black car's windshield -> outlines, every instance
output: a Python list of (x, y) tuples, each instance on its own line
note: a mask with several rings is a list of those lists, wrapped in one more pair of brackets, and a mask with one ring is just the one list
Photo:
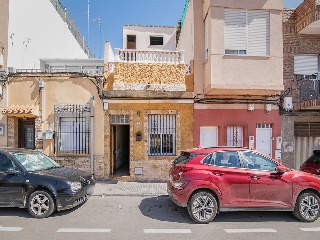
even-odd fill
[(22, 164), (27, 171), (33, 172), (48, 169), (60, 167), (60, 165), (46, 155), (39, 152), (21, 153), (15, 152), (10, 153)]

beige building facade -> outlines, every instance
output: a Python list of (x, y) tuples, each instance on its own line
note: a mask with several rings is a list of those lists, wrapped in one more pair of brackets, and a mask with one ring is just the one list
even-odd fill
[(104, 145), (104, 118), (103, 103), (101, 99), (101, 93), (97, 89), (103, 85), (103, 75), (85, 75), (78, 73), (38, 73), (40, 72), (28, 73), (24, 72), (9, 75), (6, 87), (8, 94), (8, 106), (2, 110), (2, 114), (7, 117), (7, 147), (35, 149), (39, 150), (52, 157), (64, 166), (79, 168), (94, 173), (98, 179), (103, 179), (104, 175), (104, 153), (103, 149)]
[(282, 26), (282, 15), (283, 1), (275, 0), (240, 1), (206, 0), (202, 1), (188, 0), (179, 30), (178, 49), (185, 50), (185, 63), (194, 62), (194, 91), (195, 97), (194, 114), (195, 118), (194, 129), (194, 145), (211, 146), (241, 146), (256, 149), (271, 157), (281, 159), (281, 148), (276, 143), (276, 139), (281, 139), (281, 124), (279, 110), (281, 94), (283, 87), (283, 79), (282, 75), (283, 67)]

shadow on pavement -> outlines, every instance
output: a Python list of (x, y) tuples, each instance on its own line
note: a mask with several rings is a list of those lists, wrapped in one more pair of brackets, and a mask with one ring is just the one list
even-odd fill
[(154, 197), (146, 198), (142, 200), (139, 206), (139, 208), (142, 214), (147, 217), (157, 220), (169, 222), (188, 223), (193, 223), (188, 214), (187, 208), (183, 208), (176, 205), (172, 202), (168, 196), (157, 196), (159, 197)]
[[(142, 214), (147, 217), (157, 220), (169, 222), (188, 223), (195, 224), (195, 222), (190, 218), (188, 213), (187, 208), (180, 207), (176, 205), (172, 202), (168, 196), (161, 196), (159, 197), (152, 197), (143, 199), (140, 204), (139, 208)], [(301, 222), (293, 216), (291, 212), (283, 212), (279, 211), (275, 212), (267, 211), (249, 211), (245, 212), (227, 212), (219, 213), (213, 221), (214, 222)]]
[[(6, 216), (15, 217), (26, 218), (35, 219), (37, 218), (33, 218), (29, 213), (27, 208), (9, 207), (1, 207), (0, 210), (0, 216)], [(53, 214), (48, 217), (51, 218), (62, 216), (69, 214), (74, 211), (75, 211), (83, 205), (87, 203), (85, 202), (73, 208), (61, 211), (56, 211), (52, 213)]]

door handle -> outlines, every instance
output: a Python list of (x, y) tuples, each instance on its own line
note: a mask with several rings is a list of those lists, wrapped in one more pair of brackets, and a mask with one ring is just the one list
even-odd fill
[(217, 172), (213, 172), (212, 171), (213, 175), (218, 176), (223, 176), (224, 174), (225, 173)]
[(261, 177), (257, 176), (250, 176), (250, 180), (256, 180), (254, 181), (261, 179)]

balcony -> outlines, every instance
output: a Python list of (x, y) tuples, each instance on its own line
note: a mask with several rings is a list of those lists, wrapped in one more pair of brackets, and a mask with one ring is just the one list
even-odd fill
[(294, 104), (294, 109), (320, 109), (320, 91), (319, 76), (319, 72), (318, 74), (312, 75), (295, 75), (295, 80), (298, 84), (298, 88), (297, 88), (299, 92), (298, 97), (298, 102)]
[(320, 34), (320, 1), (318, 0), (305, 0), (300, 6), (296, 8), (295, 12), (297, 17), (296, 20), (296, 31), (302, 34)]
[(186, 95), (187, 88), (186, 83), (186, 73), (189, 69), (184, 62), (184, 51), (145, 50), (121, 49), (115, 49), (115, 53), (114, 62), (109, 62), (105, 68), (105, 75), (107, 79), (107, 83), (105, 88), (106, 92), (105, 93), (106, 97), (180, 97)]

